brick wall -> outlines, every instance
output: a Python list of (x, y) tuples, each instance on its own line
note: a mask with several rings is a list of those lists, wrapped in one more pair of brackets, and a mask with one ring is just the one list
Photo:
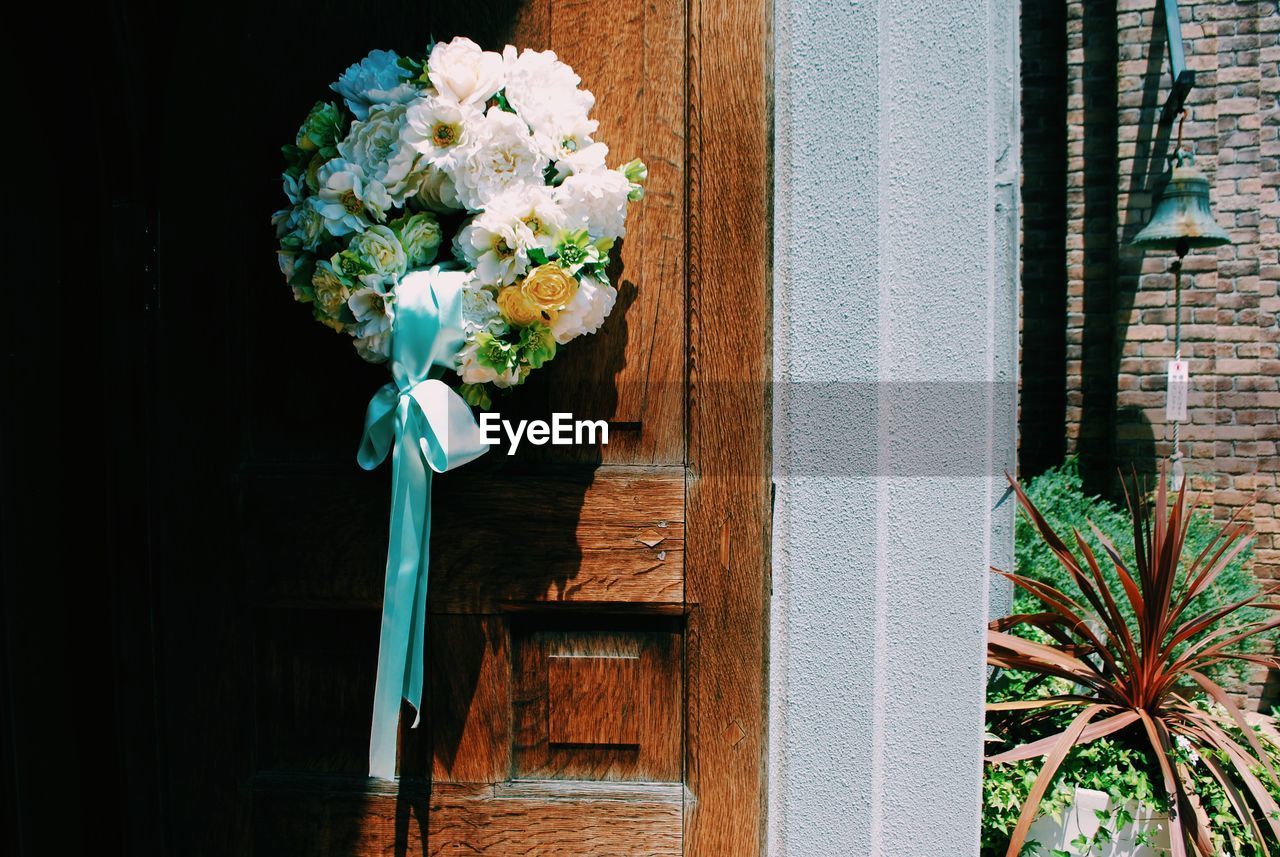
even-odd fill
[[(1163, 417), (1166, 364), (1174, 353), (1174, 296), (1169, 254), (1139, 252), (1128, 243), (1147, 222), (1173, 147), (1176, 127), (1158, 123), (1171, 83), (1163, 18), (1157, 0), (1069, 0), (1061, 11), (1042, 9), (1060, 4), (1024, 4), (1024, 165), (1028, 220), (1024, 225), (1022, 464), (1032, 473), (1059, 455), (1053, 431), (1059, 402), (1032, 387), (1052, 380), (1047, 360), (1025, 364), (1065, 333), (1063, 371), (1056, 377), (1066, 394), (1061, 416), (1066, 454), (1078, 453), (1089, 490), (1114, 496), (1118, 469), (1152, 473), (1156, 459), (1171, 451), (1170, 427)], [(1208, 489), (1216, 517), (1227, 518), (1259, 492), (1259, 502), (1246, 512), (1255, 532), (1255, 573), (1261, 578), (1280, 579), (1280, 426), (1280, 359), (1277, 355), (1280, 269), (1278, 96), (1280, 92), (1280, 13), (1274, 1), (1181, 3), (1186, 64), (1198, 74), (1188, 102), (1182, 137), (1210, 181), (1215, 216), (1232, 237), (1232, 245), (1187, 256), (1183, 278), (1183, 356), (1191, 361), (1190, 421), (1180, 427), (1191, 483)], [(1055, 118), (1054, 88), (1065, 87), (1065, 171), (1055, 172), (1050, 162), (1063, 163), (1063, 147), (1045, 143)], [(1065, 54), (1064, 82), (1058, 83), (1031, 54), (1055, 43), (1060, 28)], [(1064, 222), (1036, 219), (1036, 200), (1053, 201), (1053, 184), (1065, 180)], [(1247, 691), (1256, 704), (1273, 702), (1277, 688), (1259, 674)], [(1056, 299), (1055, 288), (1064, 293), (1065, 307), (1056, 314), (1039, 305)], [(1063, 286), (1051, 285), (1054, 268), (1065, 273)]]

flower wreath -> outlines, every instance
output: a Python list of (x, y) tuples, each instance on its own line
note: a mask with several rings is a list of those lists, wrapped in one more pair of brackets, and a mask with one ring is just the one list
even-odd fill
[[(489, 408), (491, 389), (516, 386), (573, 338), (597, 331), (616, 303), (616, 291), (606, 275), (612, 249), (624, 235), (627, 203), (642, 198), (646, 167), (636, 159), (617, 169), (606, 168), (607, 146), (592, 139), (598, 123), (588, 117), (595, 100), (571, 68), (549, 51), (486, 51), (462, 37), (432, 45), (424, 61), (378, 50), (346, 70), (331, 88), (341, 96), (351, 117), (335, 102), (317, 102), (285, 153), (284, 191), (291, 205), (275, 214), (280, 266), (298, 302), (310, 304), (316, 320), (351, 337), (360, 356), (374, 363), (390, 360), (396, 331), (397, 287), (413, 272), (451, 270), (460, 275), (462, 340), (451, 368), (461, 377), (460, 393), (469, 404)], [(451, 248), (453, 259), (443, 259), (442, 247)]]

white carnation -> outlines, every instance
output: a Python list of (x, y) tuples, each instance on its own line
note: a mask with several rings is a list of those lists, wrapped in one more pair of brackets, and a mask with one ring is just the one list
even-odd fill
[(456, 37), (449, 42), (436, 44), (432, 51), (427, 63), (428, 77), (440, 95), (461, 104), (474, 104), (481, 105), (501, 89), (505, 82), (505, 69), (502, 56), (493, 52), (484, 51), (472, 41), (464, 37)]
[(462, 306), (463, 330), (469, 338), (480, 330), (498, 331), (505, 326), (492, 291), (477, 287), (474, 283), (462, 291)]
[(338, 153), (349, 162), (359, 165), (367, 176), (385, 183), (389, 165), (402, 148), (401, 135), (406, 109), (404, 105), (398, 104), (389, 106), (376, 106), (371, 109), (366, 119), (353, 122), (347, 136), (337, 144)]
[[(505, 97), (514, 110), (537, 132), (549, 132), (564, 126), (584, 122), (595, 101), (594, 96), (588, 91), (579, 89), (580, 78), (568, 65), (558, 60), (555, 52), (526, 50), (519, 52), (512, 46), (507, 46), (503, 55), (506, 71)], [(591, 131), (595, 130), (593, 121)]]
[(567, 178), (556, 190), (555, 197), (566, 216), (569, 228), (586, 228), (593, 238), (619, 238), (625, 236), (625, 215), (631, 184), (623, 174), (615, 170), (604, 170), (592, 172), (575, 174)]
[(602, 143), (591, 143), (583, 148), (566, 150), (556, 155), (555, 167), (556, 171), (555, 181), (561, 182), (569, 176), (581, 173), (602, 171), (606, 169), (605, 162), (608, 152), (607, 146)]
[(613, 309), (617, 295), (616, 289), (588, 275), (582, 275), (580, 279), (579, 286), (572, 301), (558, 315), (551, 326), (551, 331), (557, 343), (562, 345), (579, 336), (596, 332)]
[(475, 125), (476, 136), (460, 155), (456, 164), (443, 167), (453, 180), (458, 198), (470, 211), (484, 209), (490, 200), (507, 190), (543, 186), (543, 173), (548, 161), (540, 152), (525, 123), (515, 115), (494, 109)]

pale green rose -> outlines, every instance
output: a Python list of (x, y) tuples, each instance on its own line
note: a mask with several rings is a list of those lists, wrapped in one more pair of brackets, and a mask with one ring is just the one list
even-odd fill
[(373, 107), (366, 119), (353, 122), (347, 136), (336, 145), (340, 156), (350, 162), (360, 165), (367, 176), (380, 181), (386, 178), (389, 164), (401, 147), (400, 137), (406, 108), (403, 104)]
[(383, 276), (396, 277), (402, 276), (406, 272), (408, 263), (405, 251), (395, 233), (388, 226), (374, 225), (352, 239), (347, 251), (353, 253), (366, 265), (370, 272)]
[(435, 259), (442, 239), (440, 226), (435, 216), (430, 213), (423, 212), (404, 217), (392, 222), (391, 227), (399, 239), (405, 253), (410, 268), (419, 268), (427, 266)]
[(342, 123), (342, 115), (336, 104), (325, 102), (316, 102), (297, 134), (296, 145), (301, 149), (312, 151), (334, 145), (340, 134)]
[(297, 210), (294, 227), (290, 234), (296, 238), (301, 247), (314, 251), (328, 236), (323, 216), (314, 208), (309, 206), (300, 206)]
[(312, 279), (312, 284), (315, 302), (323, 308), (326, 314), (332, 317), (340, 317), (342, 311), (351, 295), (352, 281), (338, 273), (329, 262), (321, 261), (316, 266)]

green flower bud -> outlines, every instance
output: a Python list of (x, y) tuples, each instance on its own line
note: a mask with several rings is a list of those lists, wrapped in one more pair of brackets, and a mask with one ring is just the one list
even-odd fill
[(463, 384), (458, 388), (458, 392), (467, 403), (472, 406), (487, 410), (492, 407), (492, 401), (489, 393), (484, 384)]
[(647, 180), (648, 176), (647, 166), (640, 159), (635, 159), (622, 166), (622, 173), (632, 185), (628, 194), (628, 201), (638, 201), (644, 197), (644, 190), (641, 183)]

